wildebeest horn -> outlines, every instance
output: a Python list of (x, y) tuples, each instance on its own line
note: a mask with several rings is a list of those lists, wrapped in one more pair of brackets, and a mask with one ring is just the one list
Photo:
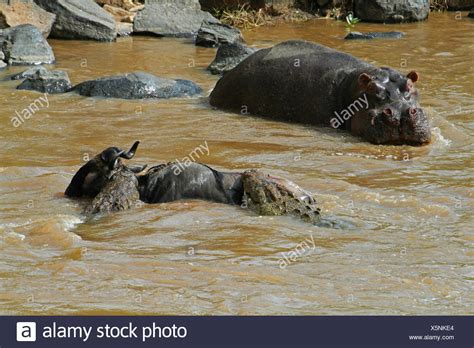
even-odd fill
[(134, 173), (139, 173), (143, 171), (147, 166), (147, 164), (143, 164), (145, 165), (140, 165), (128, 166), (129, 169)]
[(119, 156), (126, 159), (132, 159), (135, 154), (135, 152), (140, 142), (138, 141), (137, 140), (127, 152), (123, 151), (119, 152)]

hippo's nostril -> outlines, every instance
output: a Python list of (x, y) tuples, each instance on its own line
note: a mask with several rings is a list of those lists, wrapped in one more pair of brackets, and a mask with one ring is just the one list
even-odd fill
[(417, 109), (412, 107), (409, 109), (409, 113), (411, 116), (415, 116), (417, 113)]
[(385, 108), (383, 111), (383, 119), (384, 123), (390, 126), (394, 127), (398, 127), (399, 125), (399, 121), (395, 115), (394, 114), (393, 110), (390, 108)]

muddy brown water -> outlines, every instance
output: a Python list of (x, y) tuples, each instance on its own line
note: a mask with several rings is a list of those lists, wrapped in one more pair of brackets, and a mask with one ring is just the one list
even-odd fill
[[(407, 33), (405, 39), (392, 41), (343, 41), (345, 23), (329, 20), (273, 25), (244, 33), (248, 43), (262, 48), (287, 39), (303, 38), (345, 51), (379, 65), (388, 65), (406, 72), (414, 69), (419, 71), (422, 102), (431, 115), (434, 138), (431, 145), (420, 148), (370, 145), (347, 134), (328, 129), (274, 122), (210, 109), (204, 98), (145, 101), (103, 100), (71, 95), (48, 95), (49, 107), (44, 107), (15, 129), (10, 119), (41, 95), (35, 92), (15, 91), (16, 82), (0, 83), (1, 162), (0, 167), (0, 314), (465, 314), (474, 312), (473, 188), (474, 128), (473, 69), (474, 21), (451, 14), (432, 14), (428, 22), (393, 26), (357, 24), (357, 30), (400, 30)], [(111, 145), (129, 147), (138, 138), (142, 143), (133, 162), (155, 164), (185, 157), (197, 146), (208, 144), (210, 154), (198, 159), (220, 169), (237, 171), (257, 167), (273, 174), (287, 177), (313, 192), (321, 205), (325, 225), (314, 227), (289, 217), (259, 217), (244, 209), (200, 201), (186, 201), (140, 207), (91, 222), (82, 222), (80, 203), (63, 198), (62, 193), (84, 159)], [(74, 83), (101, 76), (143, 70), (160, 76), (188, 78), (202, 85), (207, 96), (218, 78), (204, 71), (216, 50), (196, 47), (184, 40), (132, 37), (113, 43), (50, 40), (58, 60), (54, 68), (66, 69)], [(304, 240), (310, 240), (297, 258), (290, 261), (291, 251)], [(16, 66), (1, 73), (1, 77), (24, 69)]]

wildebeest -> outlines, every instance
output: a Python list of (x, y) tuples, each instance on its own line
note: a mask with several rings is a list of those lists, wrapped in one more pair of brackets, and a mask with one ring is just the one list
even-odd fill
[(128, 152), (116, 147), (109, 147), (93, 158), (80, 168), (65, 191), (65, 195), (71, 197), (84, 197), (93, 198), (91, 202), (85, 209), (85, 214), (107, 213), (131, 208), (134, 202), (139, 200), (146, 203), (159, 203), (170, 202), (185, 199), (198, 199), (221, 203), (246, 206), (263, 215), (295, 215), (314, 223), (319, 219), (319, 211), (311, 194), (289, 180), (277, 178), (252, 170), (241, 173), (218, 171), (204, 164), (195, 162), (177, 171), (175, 167), (176, 163), (172, 162), (155, 166), (142, 173), (146, 166), (126, 166), (121, 159), (132, 159), (140, 142), (136, 141)]

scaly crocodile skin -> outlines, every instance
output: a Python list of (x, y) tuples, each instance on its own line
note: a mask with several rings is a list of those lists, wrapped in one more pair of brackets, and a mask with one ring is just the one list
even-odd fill
[(134, 173), (130, 171), (127, 167), (124, 166), (114, 174), (106, 185), (101, 191), (85, 209), (84, 212), (86, 215), (99, 214), (107, 214), (116, 211), (120, 211), (130, 209), (139, 199), (138, 182)]
[(289, 215), (301, 218), (305, 221), (315, 224), (319, 221), (320, 213), (320, 209), (316, 207), (316, 202), (310, 193), (289, 180), (273, 177), (256, 170), (250, 170), (243, 173), (244, 199), (244, 203), (250, 209), (261, 215)]

